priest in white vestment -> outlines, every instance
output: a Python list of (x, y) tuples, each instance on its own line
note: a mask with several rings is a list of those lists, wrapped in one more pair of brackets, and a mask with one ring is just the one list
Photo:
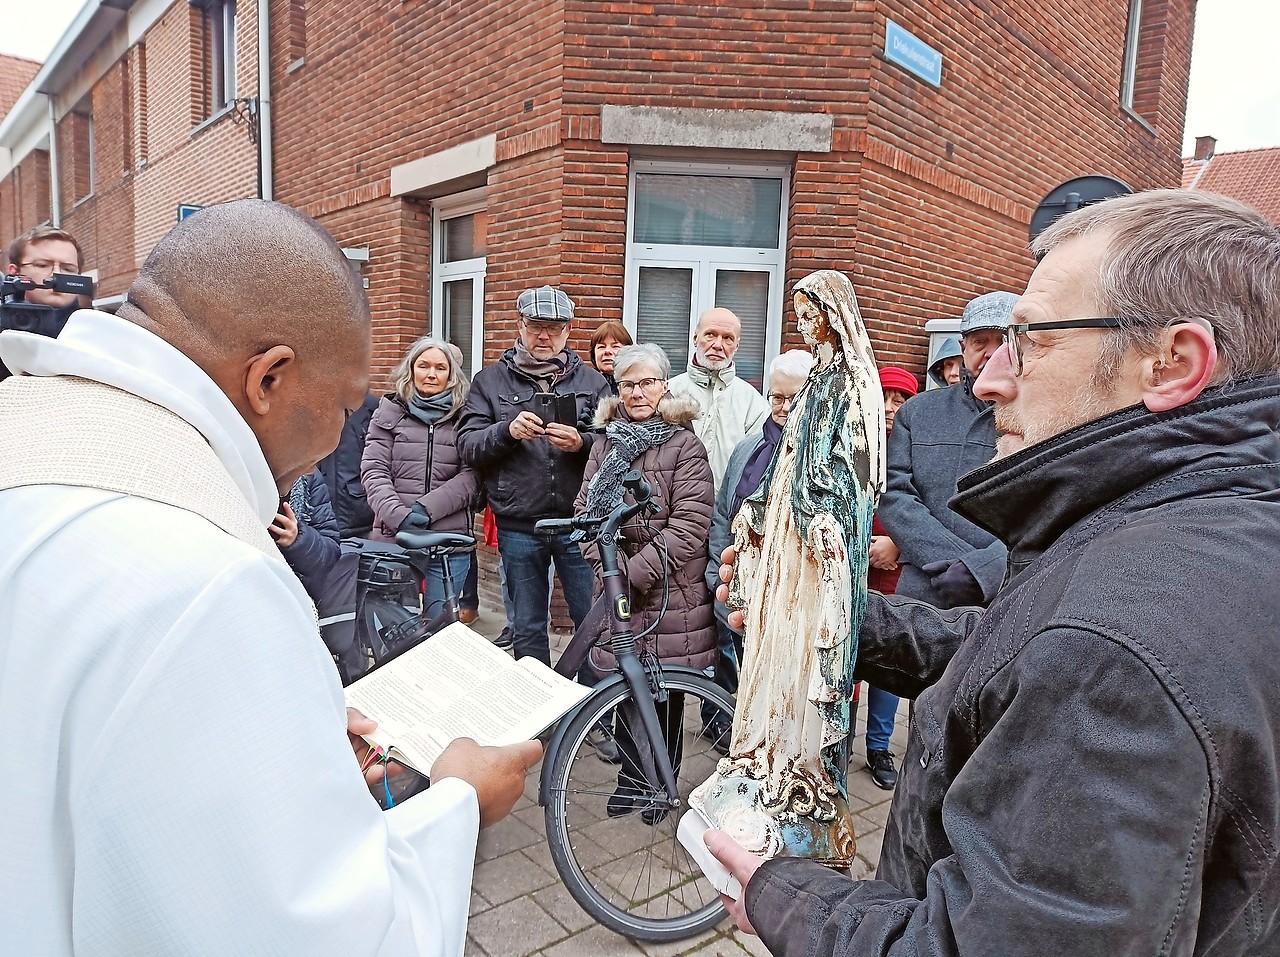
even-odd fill
[[(16, 376), (0, 385), (0, 763), (0, 955), (276, 955), (462, 954), (480, 810), (476, 788), (457, 777), (438, 780), (429, 790), (384, 814), (372, 799), (351, 751), (339, 678), (317, 633), (311, 601), (266, 535), (283, 478), (236, 404), (195, 361), (137, 321), (81, 310), (57, 340), (11, 331), (0, 334), (0, 355)], [(250, 209), (222, 215), (230, 230), (250, 219), (285, 235), (306, 218), (273, 204), (250, 202)], [(343, 295), (328, 262), (306, 294)], [(168, 308), (153, 283), (139, 298)], [(341, 255), (325, 233), (320, 254)], [(255, 301), (246, 310), (260, 317), (271, 303)], [(282, 258), (301, 255), (286, 243)]]

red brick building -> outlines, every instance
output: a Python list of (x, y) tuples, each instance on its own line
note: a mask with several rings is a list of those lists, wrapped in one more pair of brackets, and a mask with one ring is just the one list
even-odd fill
[(1025, 249), (1031, 212), (1055, 185), (1082, 174), (1105, 173), (1140, 189), (1178, 184), (1194, 0), (723, 0), (719, 3), (570, 0), (491, 2), (284, 0), (92, 0), (0, 126), (0, 230), (8, 237), (42, 220), (55, 220), (81, 238), (105, 298), (116, 297), (182, 205), (264, 194), (307, 210), (331, 230), (366, 279), (376, 324), (375, 373), (385, 373), (411, 338), (432, 327), (460, 343), (472, 364), (493, 359), (514, 337), (513, 301), (522, 287), (547, 282), (564, 286), (578, 302), (582, 337), (598, 319), (619, 318), (682, 362), (692, 321), (712, 304), (730, 305), (744, 320), (743, 371), (752, 378), (793, 333), (786, 288), (813, 268), (841, 268), (853, 278), (883, 360), (923, 365), (925, 320), (955, 314), (970, 296), (995, 288), (1020, 289), (1033, 265)]

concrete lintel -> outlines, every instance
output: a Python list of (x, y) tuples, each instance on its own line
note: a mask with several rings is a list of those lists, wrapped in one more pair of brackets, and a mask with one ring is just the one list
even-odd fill
[(798, 152), (828, 152), (832, 150), (834, 118), (831, 114), (782, 111), (613, 106), (604, 104), (601, 113), (601, 142), (620, 144)]
[(488, 135), (393, 167), (390, 174), (390, 196), (396, 196), (428, 192), (442, 184), (482, 174), (496, 164), (496, 134)]

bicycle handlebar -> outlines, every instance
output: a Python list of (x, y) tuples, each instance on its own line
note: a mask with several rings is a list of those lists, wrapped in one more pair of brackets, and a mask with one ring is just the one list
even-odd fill
[(649, 509), (652, 502), (652, 488), (638, 470), (632, 470), (624, 476), (622, 484), (633, 496), (634, 504), (628, 505), (622, 501), (608, 515), (596, 517), (576, 516), (560, 519), (542, 519), (535, 524), (535, 532), (543, 534), (559, 534), (570, 531), (581, 531), (585, 533), (594, 533), (606, 527), (615, 530), (624, 522)]

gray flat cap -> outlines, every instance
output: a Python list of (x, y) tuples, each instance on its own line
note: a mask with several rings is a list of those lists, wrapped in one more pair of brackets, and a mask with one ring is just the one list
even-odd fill
[(562, 290), (547, 285), (529, 289), (520, 294), (516, 303), (517, 310), (522, 317), (546, 321), (571, 321), (574, 317), (574, 303)]
[(970, 301), (964, 309), (960, 323), (960, 335), (983, 329), (1004, 329), (1008, 326), (1013, 308), (1020, 298), (1016, 293), (997, 291), (981, 295)]

